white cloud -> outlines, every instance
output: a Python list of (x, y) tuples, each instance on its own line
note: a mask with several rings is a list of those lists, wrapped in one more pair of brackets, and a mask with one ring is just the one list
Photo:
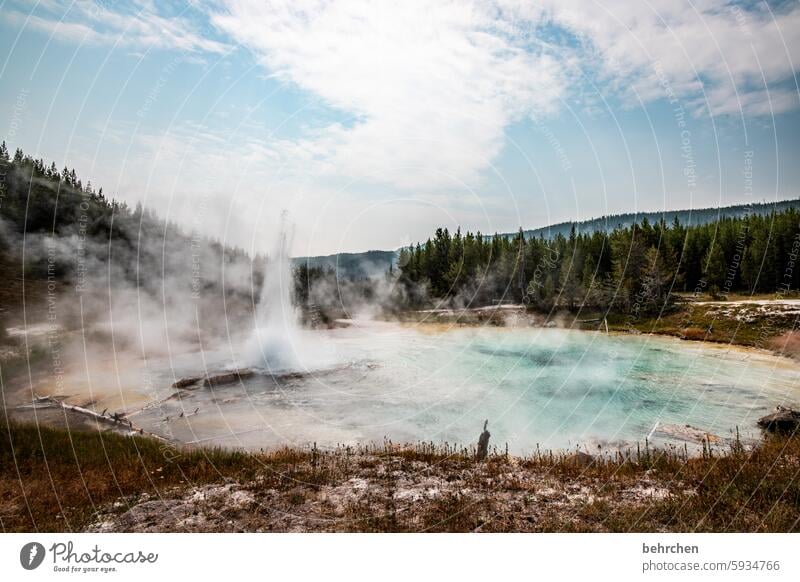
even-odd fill
[(418, 0), (398, 3), (350, 2), (252, 2), (233, 0), (226, 3), (226, 10), (211, 17), (214, 24), (252, 51), (272, 74), (309, 92), (330, 106), (341, 110), (352, 122), (325, 127), (309, 138), (315, 143), (301, 146), (303, 150), (323, 152), (319, 170), (331, 169), (348, 176), (376, 175), (381, 180), (409, 187), (474, 180), (502, 150), (505, 127), (526, 115), (555, 111), (567, 85), (564, 66), (544, 49), (532, 50), (509, 33), (491, 5)]
[(765, 3), (748, 8), (734, 3), (715, 0), (697, 0), (693, 2), (677, 2), (673, 0), (652, 0), (648, 2), (633, 2), (622, 0), (583, 1), (579, 0), (546, 0), (545, 19), (574, 33), (597, 52), (597, 62), (606, 76), (628, 89), (628, 98), (634, 90), (645, 101), (665, 96), (653, 65), (657, 63), (672, 88), (700, 113), (704, 110), (716, 115), (733, 113), (762, 114), (770, 112), (767, 100), (772, 99), (775, 114), (800, 105), (796, 89), (775, 88), (771, 85), (783, 81), (794, 81), (795, 64), (800, 58), (800, 8), (796, 5), (777, 14), (770, 11)]
[(774, 15), (764, 4), (745, 7), (717, 0), (631, 2), (627, 0), (408, 0), (401, 2), (306, 0), (220, 0), (206, 8), (209, 28), (201, 31), (191, 23), (201, 20), (194, 4), (169, 17), (148, 0), (128, 5), (80, 1), (64, 8), (45, 0), (31, 16), (9, 10), (6, 18), (76, 42), (119, 43), (136, 48), (163, 47), (198, 53), (220, 53), (231, 47), (213, 38), (220, 32), (253, 53), (269, 74), (300, 89), (341, 113), (340, 121), (311, 129), (296, 140), (279, 140), (261, 136), (263, 151), (288, 174), (368, 179), (407, 188), (472, 185), (483, 176), (504, 147), (506, 128), (522, 118), (562, 112), (565, 100), (598, 110), (586, 83), (594, 82), (602, 96), (617, 96), (631, 106), (665, 97), (664, 81), (693, 113), (767, 115), (797, 108), (793, 61), (800, 58), (800, 7), (793, 5)]
[(183, 14), (167, 17), (160, 15), (155, 5), (149, 2), (136, 2), (132, 4), (98, 2), (82, 0), (64, 5), (48, 1), (38, 2), (28, 11), (8, 9), (3, 16), (6, 21), (16, 26), (34, 28), (56, 39), (72, 42), (100, 45), (113, 45), (141, 49), (174, 49), (192, 53), (223, 53), (230, 48), (223, 43), (209, 38), (193, 26)]
[(628, 0), (460, 1), (416, 0), (392, 2), (304, 0), (278, 1), (223, 0), (224, 8), (212, 14), (211, 22), (253, 53), (271, 74), (306, 91), (344, 113), (350, 122), (329, 125), (288, 147), (287, 159), (302, 151), (297, 171), (332, 171), (350, 177), (374, 176), (377, 180), (411, 188), (472, 182), (488, 169), (504, 145), (504, 129), (521, 118), (560, 111), (564, 100), (575, 98), (589, 79), (595, 82), (603, 95), (616, 95), (632, 106), (665, 97), (664, 79), (693, 113), (763, 115), (796, 108), (799, 100), (793, 89), (773, 85), (794, 78), (793, 59), (800, 58), (800, 7), (774, 15), (764, 8), (743, 8), (713, 0), (632, 2)]
[(45, 33), (53, 37), (61, 38), (70, 42), (81, 42), (98, 43), (105, 37), (85, 24), (76, 22), (64, 22), (40, 17), (34, 14), (24, 14), (14, 10), (6, 12), (4, 18), (9, 23), (21, 27), (30, 27)]

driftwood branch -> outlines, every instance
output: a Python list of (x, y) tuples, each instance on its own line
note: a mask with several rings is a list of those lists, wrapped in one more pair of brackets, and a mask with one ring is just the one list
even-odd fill
[(48, 405), (57, 406), (63, 409), (89, 417), (99, 422), (110, 425), (116, 428), (122, 428), (126, 427), (132, 433), (136, 433), (153, 437), (164, 442), (168, 442), (168, 440), (156, 434), (145, 431), (143, 428), (137, 427), (126, 417), (125, 413), (117, 412), (107, 416), (106, 415), (107, 408), (101, 413), (82, 407), (68, 404), (51, 396), (37, 396), (35, 398), (34, 403), (47, 403)]

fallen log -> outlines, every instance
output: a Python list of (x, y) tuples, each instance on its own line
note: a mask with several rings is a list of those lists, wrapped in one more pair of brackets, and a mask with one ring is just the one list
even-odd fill
[(178, 380), (172, 384), (172, 388), (182, 389), (186, 389), (197, 385), (202, 379), (202, 377), (186, 377)]
[(255, 375), (254, 370), (245, 369), (240, 370), (235, 370), (211, 376), (207, 376), (203, 384), (206, 387), (215, 387), (234, 383), (251, 377)]
[(92, 410), (78, 406), (68, 404), (56, 398), (49, 396), (40, 396), (36, 395), (33, 403), (47, 403), (75, 413), (87, 416), (99, 422), (111, 425), (115, 428), (121, 428), (126, 427), (132, 433), (146, 434), (162, 441), (168, 442), (168, 440), (160, 436), (153, 433), (145, 432), (144, 429), (134, 426), (132, 422), (126, 418), (125, 412), (116, 412), (108, 416), (103, 413), (98, 413)]

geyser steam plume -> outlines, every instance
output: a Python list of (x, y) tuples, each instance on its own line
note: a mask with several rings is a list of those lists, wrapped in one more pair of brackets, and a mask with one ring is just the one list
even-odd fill
[(270, 371), (279, 371), (299, 368), (300, 360), (298, 353), (300, 332), (297, 312), (292, 301), (293, 280), (289, 252), (293, 236), (293, 229), (288, 220), (287, 212), (283, 211), (281, 218), (279, 231), (273, 252), (268, 255), (260, 298), (256, 308), (255, 327), (251, 340), (248, 360), (251, 365), (265, 368)]
[(289, 223), (288, 215), (285, 210), (282, 214), (278, 235), (273, 252), (268, 255), (261, 294), (256, 308), (255, 327), (247, 352), (247, 364), (271, 372), (306, 371), (334, 364), (333, 355), (328, 347), (324, 346), (317, 333), (300, 327), (298, 311), (293, 303), (294, 281), (290, 257), (290, 252), (293, 236), (293, 226)]

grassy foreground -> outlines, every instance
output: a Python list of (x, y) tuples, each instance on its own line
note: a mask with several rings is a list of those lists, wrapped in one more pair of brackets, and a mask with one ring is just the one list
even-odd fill
[(13, 423), (0, 425), (0, 523), (3, 531), (584, 531), (798, 531), (800, 527), (800, 438), (769, 438), (750, 451), (738, 444), (690, 459), (680, 449), (632, 451), (630, 455), (600, 455), (591, 463), (575, 456), (538, 453), (524, 459), (496, 453), (483, 463), (475, 460), (470, 450), (427, 444), (399, 447), (387, 442), (379, 446), (322, 451), (315, 449), (283, 449), (255, 454), (214, 449), (180, 449), (149, 438), (127, 437), (110, 432), (74, 431)]

